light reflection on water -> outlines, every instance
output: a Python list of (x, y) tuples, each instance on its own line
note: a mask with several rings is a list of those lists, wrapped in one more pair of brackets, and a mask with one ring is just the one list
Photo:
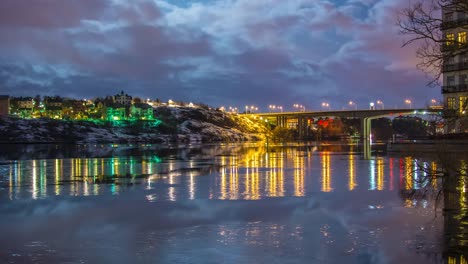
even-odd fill
[[(424, 187), (418, 179), (426, 176), (425, 172), (416, 171), (417, 161), (411, 157), (391, 158), (377, 157), (369, 161), (364, 161), (356, 154), (338, 154), (329, 151), (315, 152), (309, 148), (295, 148), (275, 149), (267, 152), (264, 147), (246, 148), (241, 152), (228, 155), (213, 156), (211, 160), (196, 158), (187, 160), (165, 159), (156, 155), (150, 156), (128, 156), (105, 158), (87, 158), (24, 160), (11, 161), (6, 165), (0, 165), (4, 171), (8, 171), (8, 196), (10, 200), (31, 198), (36, 199), (60, 195), (78, 196), (101, 195), (110, 193), (115, 195), (126, 189), (162, 190), (161, 186), (168, 186), (166, 194), (158, 193), (152, 196), (170, 200), (203, 198), (227, 200), (257, 200), (267, 197), (306, 196), (310, 193), (319, 192), (328, 193), (348, 191), (393, 191), (395, 185), (404, 190), (416, 190)], [(205, 178), (200, 176), (210, 177), (208, 191), (197, 187), (201, 184), (204, 188), (207, 183)], [(434, 168), (436, 163), (423, 163), (428, 168)], [(400, 182), (395, 182), (394, 175), (399, 175)], [(437, 180), (430, 183), (437, 187)]]
[[(158, 156), (97, 158), (84, 158), (10, 161), (8, 165), (1, 165), (8, 173), (8, 196), (10, 200), (30, 198), (35, 199), (58, 195), (82, 196), (112, 194), (119, 194), (122, 190), (131, 189), (158, 190), (151, 200), (164, 199), (170, 200), (203, 198), (227, 200), (258, 200), (266, 197), (305, 196), (309, 193), (320, 192), (324, 193), (350, 191), (393, 191), (396, 183), (400, 189), (415, 190), (422, 188), (426, 183), (417, 180), (427, 175), (416, 170), (417, 161), (411, 157), (397, 158), (378, 157), (369, 161), (364, 161), (357, 155), (346, 155), (329, 152), (315, 152), (310, 149), (286, 148), (267, 152), (265, 148), (250, 148), (243, 152), (213, 157), (213, 160), (199, 159), (182, 160), (162, 158)], [(196, 187), (201, 186), (206, 187), (205, 179), (198, 176), (209, 177), (209, 192)], [(429, 168), (435, 167), (436, 163), (424, 163)], [(163, 191), (161, 186), (169, 186), (164, 194), (158, 191)], [(400, 182), (395, 182), (394, 174), (399, 175)], [(436, 180), (432, 184), (437, 185)]]
[[(67, 200), (76, 197), (87, 197), (96, 202), (113, 197), (125, 197), (130, 193), (142, 194), (144, 200), (158, 206), (167, 202), (175, 206), (181, 204), (184, 210), (173, 212), (171, 205), (164, 221), (183, 221), (180, 226), (144, 230), (135, 241), (141, 246), (135, 252), (138, 261), (151, 262), (158, 247), (154, 244), (162, 243), (166, 252), (160, 252), (160, 263), (203, 263), (201, 257), (213, 257), (213, 263), (248, 263), (250, 257), (260, 259), (257, 263), (274, 262), (275, 257), (291, 258), (293, 264), (309, 261), (320, 263), (388, 263), (391, 255), (407, 254), (399, 257), (406, 260), (424, 260), (428, 263), (465, 263), (466, 259), (468, 217), (467, 212), (466, 181), (459, 181), (443, 204), (452, 210), (444, 213), (444, 229), (450, 236), (449, 240), (440, 241), (441, 231), (437, 221), (427, 227), (434, 215), (434, 197), (429, 195), (416, 197), (411, 195), (430, 186), (436, 188), (441, 185), (440, 180), (422, 181), (429, 171), (437, 170), (438, 164), (430, 159), (422, 161), (410, 156), (396, 157), (378, 156), (371, 160), (363, 160), (358, 154), (338, 151), (319, 151), (315, 148), (306, 146), (280, 147), (251, 146), (237, 147), (227, 146), (192, 155), (184, 153), (166, 154), (159, 152), (109, 157), (14, 160), (0, 164), (0, 202), (6, 204), (30, 200), (47, 201), (51, 198)], [(401, 231), (407, 239), (403, 244), (390, 238)], [(149, 214), (148, 218), (160, 218), (147, 208), (138, 214)], [(197, 255), (200, 259), (193, 261), (186, 259), (187, 252)], [(460, 172), (466, 175), (467, 163), (463, 160), (460, 164)], [(275, 249), (275, 253), (268, 257), (263, 251)], [(85, 249), (97, 246), (82, 241)], [(422, 258), (426, 253), (436, 255), (433, 259)], [(205, 251), (212, 246), (220, 252)], [(417, 170), (420, 164), (426, 171)], [(394, 249), (401, 245), (408, 248)]]

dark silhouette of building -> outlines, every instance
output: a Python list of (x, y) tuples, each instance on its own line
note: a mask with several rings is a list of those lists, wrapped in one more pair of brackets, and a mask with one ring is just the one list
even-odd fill
[(8, 116), (9, 114), (9, 110), (10, 106), (9, 101), (9, 96), (7, 95), (0, 95), (0, 116)]

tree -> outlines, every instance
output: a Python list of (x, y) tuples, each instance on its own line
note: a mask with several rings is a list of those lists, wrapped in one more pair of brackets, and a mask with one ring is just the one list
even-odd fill
[(272, 134), (272, 140), (276, 142), (285, 142), (292, 141), (294, 138), (294, 131), (291, 129), (277, 126), (277, 127), (273, 129)]
[(142, 103), (143, 101), (140, 97), (137, 97), (133, 98), (133, 103), (138, 104), (138, 103)]
[(41, 101), (41, 94), (40, 96), (39, 94), (35, 96), (34, 99), (34, 108), (37, 109), (39, 108)]
[[(468, 14), (468, 5), (466, 0), (416, 0), (413, 4), (401, 11), (398, 18), (398, 23), (401, 34), (408, 36), (408, 39), (403, 43), (403, 47), (413, 44), (418, 44), (416, 54), (419, 60), (417, 67), (430, 75), (430, 80), (429, 85), (437, 85), (441, 76), (444, 65), (444, 61), (447, 61), (457, 55), (467, 53), (468, 47), (465, 43), (460, 42), (457, 38), (444, 36), (442, 31), (453, 26), (460, 26), (455, 24), (457, 22), (446, 19), (448, 21), (442, 21), (442, 10), (457, 10)], [(462, 28), (468, 28), (466, 25)]]
[[(438, 85), (443, 73), (447, 73), (442, 90), (445, 103), (444, 115), (446, 119), (445, 126), (445, 133), (468, 133), (468, 86), (466, 75), (461, 73), (468, 67), (468, 40), (467, 36), (468, 24), (468, 0), (416, 0), (409, 7), (402, 10), (398, 19), (401, 33), (409, 37), (403, 45), (418, 44), (416, 54), (419, 59), (417, 67), (430, 75), (429, 85)], [(454, 80), (456, 76), (458, 81)]]

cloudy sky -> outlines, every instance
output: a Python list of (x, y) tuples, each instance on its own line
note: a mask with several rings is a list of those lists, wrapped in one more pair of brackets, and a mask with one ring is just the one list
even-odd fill
[(213, 106), (240, 107), (254, 104), (267, 111), (270, 104), (281, 105), (286, 109), (296, 103), (305, 105), (309, 109), (321, 109), (321, 102), (328, 102), (333, 110), (348, 107), (347, 102), (352, 99), (362, 108), (372, 101), (383, 100), (385, 107), (404, 107), (404, 99), (411, 99), (414, 106), (423, 106), (433, 98), (440, 99), (440, 89), (427, 87), (428, 78), (415, 68), (414, 48), (401, 48), (403, 37), (398, 35), (396, 24), (396, 12), (409, 4), (408, 0), (132, 0), (1, 0), (0, 8), (0, 94), (21, 95), (57, 95), (84, 98), (112, 95), (122, 90), (134, 96), (206, 103)]

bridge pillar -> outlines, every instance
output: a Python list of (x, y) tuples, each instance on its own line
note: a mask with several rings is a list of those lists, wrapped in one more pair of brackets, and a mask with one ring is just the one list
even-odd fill
[(305, 132), (306, 128), (304, 124), (304, 118), (299, 116), (297, 119), (297, 127), (298, 135), (299, 139), (303, 139), (305, 136)]
[(303, 136), (305, 139), (308, 135), (308, 119), (306, 118), (302, 118), (303, 130)]
[(363, 151), (364, 159), (371, 159), (371, 120), (372, 118), (367, 117), (362, 119), (361, 127), (363, 142)]
[(287, 118), (284, 116), (278, 116), (276, 117), (277, 121), (277, 126), (285, 128), (283, 127), (286, 127), (287, 122)]

